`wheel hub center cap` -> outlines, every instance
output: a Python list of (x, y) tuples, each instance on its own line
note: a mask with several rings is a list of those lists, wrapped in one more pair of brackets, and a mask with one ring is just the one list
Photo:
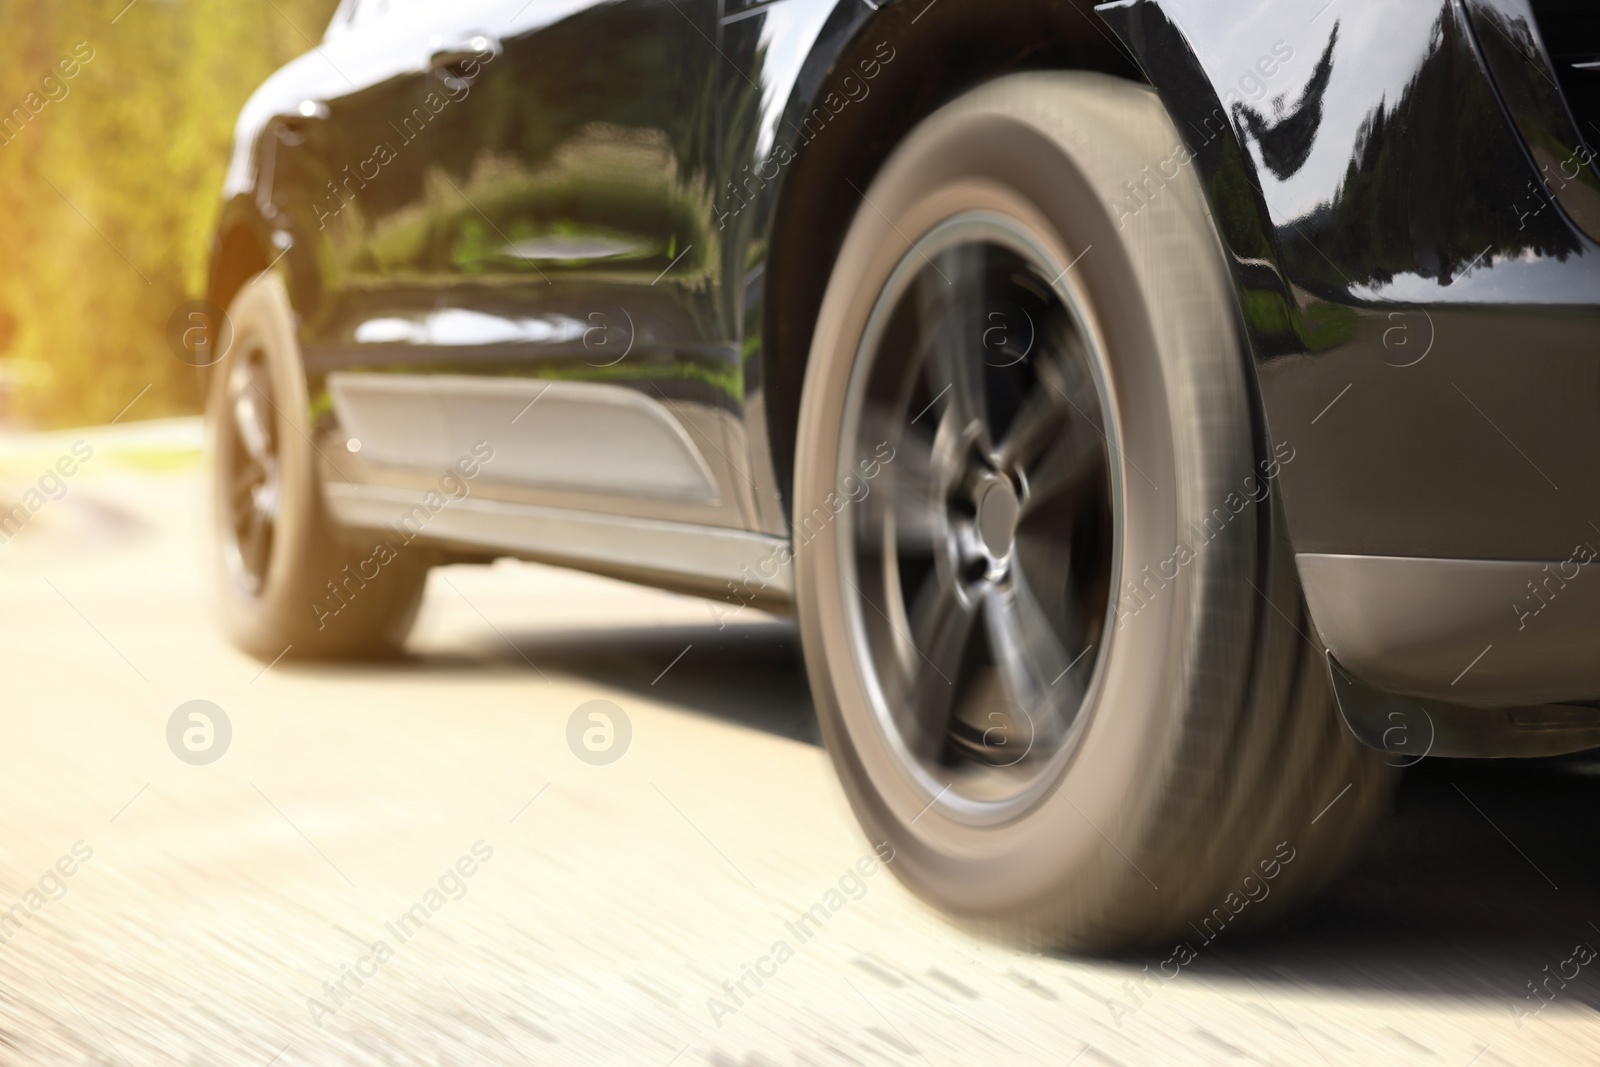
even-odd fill
[(987, 552), (996, 560), (1006, 559), (1011, 553), (1019, 507), (1016, 491), (1009, 479), (1002, 477), (989, 477), (981, 484), (976, 495), (978, 533)]

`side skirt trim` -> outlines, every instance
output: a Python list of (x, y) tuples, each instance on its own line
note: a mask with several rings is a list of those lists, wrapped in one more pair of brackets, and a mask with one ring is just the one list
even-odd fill
[(464, 545), (534, 560), (606, 573), (672, 589), (729, 598), (731, 604), (784, 609), (793, 598), (792, 565), (783, 561), (788, 554), (788, 540), (735, 529), (667, 522), (525, 504), (467, 499), (452, 501), (432, 514), (422, 503), (424, 492), (344, 483), (325, 487), (328, 507), (340, 525), (366, 530), (389, 530), (407, 541), (416, 536), (434, 543)]

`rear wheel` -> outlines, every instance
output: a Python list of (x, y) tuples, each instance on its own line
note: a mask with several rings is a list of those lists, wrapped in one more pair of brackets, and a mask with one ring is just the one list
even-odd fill
[(207, 410), (207, 452), (211, 467), (211, 572), (226, 632), (237, 646), (256, 657), (362, 657), (388, 655), (399, 649), (418, 611), (429, 562), (417, 549), (393, 545), (376, 536), (361, 538), (339, 531), (323, 508), (305, 386), (288, 295), (277, 275), (260, 275), (242, 288), (229, 309), (234, 341), (213, 372)]
[(1321, 884), (1357, 846), (1386, 801), (1390, 772), (1339, 728), (1269, 487), (1292, 444), (1271, 445), (1259, 427), (1231, 288), (1197, 183), (1183, 170), (1121, 226), (1108, 209), (1148, 161), (1171, 157), (1178, 139), (1153, 93), (1100, 75), (1028, 74), (982, 87), (926, 120), (883, 167), (846, 237), (820, 312), (803, 395), (794, 500), (798, 615), (824, 733), (845, 788), (868, 834), (896, 850), (892, 867), (915, 892), (954, 916), (1005, 936), (1084, 949), (1111, 949), (1261, 923)]

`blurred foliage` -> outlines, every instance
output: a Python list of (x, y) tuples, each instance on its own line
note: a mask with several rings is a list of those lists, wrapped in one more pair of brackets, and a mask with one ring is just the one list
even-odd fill
[[(179, 304), (202, 294), (212, 228), (235, 118), (250, 93), (269, 73), (319, 40), (337, 0), (135, 0), (54, 0), (50, 3), (0, 5), (0, 119), (22, 109), (0, 136), (0, 236), (6, 255), (0, 278), (0, 366), (15, 388), (5, 406), (8, 417), (38, 426), (106, 422), (148, 385), (153, 385), (127, 418), (147, 418), (199, 410), (199, 377), (166, 346), (166, 321)], [(58, 64), (75, 56), (92, 56), (68, 79)]]
[[(1447, 6), (1433, 26), (1434, 48), (1394, 103), (1382, 100), (1365, 117), (1337, 194), (1291, 225), (1302, 241), (1285, 234), (1285, 268), (1297, 282), (1314, 291), (1339, 295), (1355, 285), (1378, 289), (1408, 273), (1448, 286), (1477, 263), (1530, 255), (1561, 260), (1582, 250), (1558, 212), (1541, 212), (1525, 219), (1516, 205), (1540, 202), (1520, 166), (1521, 149), (1508, 131), (1492, 86), (1478, 74), (1473, 44)], [(1428, 131), (1453, 130), (1442, 142)]]

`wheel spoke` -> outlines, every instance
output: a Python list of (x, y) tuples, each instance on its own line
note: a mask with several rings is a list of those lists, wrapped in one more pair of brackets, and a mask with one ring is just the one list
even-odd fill
[(236, 513), (242, 513), (243, 509), (249, 507), (255, 488), (265, 481), (264, 471), (247, 457), (236, 469), (230, 485), (230, 500)]
[(1022, 472), (1029, 485), (1021, 510), (1024, 520), (1040, 511), (1057, 509), (1063, 496), (1076, 496), (1084, 483), (1104, 470), (1108, 442), (1101, 424), (1102, 416), (1093, 382), (1081, 366), (1081, 345), (1074, 334), (1057, 330), (1053, 336), (1051, 353), (1036, 360), (1037, 379), (1008, 427), (997, 454), (1003, 468)]
[(976, 602), (961, 595), (953, 583), (932, 572), (924, 582), (910, 613), (911, 638), (915, 651), (906, 717), (900, 726), (908, 744), (927, 758), (936, 758), (942, 747), (953, 710), (961, 696), (965, 678), (964, 665), (978, 613)]
[(256, 506), (272, 523), (276, 523), (280, 511), (279, 484), (275, 464), (268, 467), (259, 492), (256, 496)]
[(231, 512), (232, 540), (231, 564), (242, 587), (253, 593), (259, 591), (267, 573), (279, 510), (276, 416), (271, 400), (270, 381), (260, 352), (238, 354), (227, 373), (227, 403), (221, 415), (229, 424), (224, 487)]
[[(909, 538), (912, 544), (925, 543), (933, 535), (930, 518), (940, 496), (935, 482), (932, 429), (902, 427), (896, 413), (882, 404), (871, 404), (863, 410), (861, 440), (850, 475), (856, 483), (865, 483), (865, 496), (861, 498), (863, 517), (856, 522), (857, 539), (865, 544), (881, 545), (885, 520), (892, 511), (897, 539)], [(884, 461), (877, 458), (884, 443), (893, 447), (892, 459)], [(866, 474), (876, 462), (878, 472), (869, 478)], [(848, 483), (841, 477), (841, 484), (848, 490)]]
[(1068, 657), (1068, 676), (1052, 675), (1049, 688), (1060, 691), (1056, 694), (1057, 707), (1072, 707), (1081, 698), (1083, 687), (1081, 680), (1086, 678), (1094, 662), (1089, 652), (1103, 633), (1103, 617), (1092, 613), (1095, 600), (1104, 596), (1104, 585), (1083, 589), (1073, 570), (1070, 550), (1061, 542), (1029, 536), (1019, 536), (1015, 550), (1013, 580), (1032, 599), (1046, 619), (1056, 621), (1050, 631)]
[(1074, 707), (1082, 692), (1067, 672), (1072, 660), (1026, 582), (1016, 582), (1008, 586), (990, 588), (985, 598), (984, 618), (991, 650), (1007, 699), (1025, 714), (1031, 726), (1034, 744), (1044, 751), (1052, 750), (1063, 732), (1057, 708)]
[(937, 256), (937, 270), (922, 271), (915, 283), (915, 294), (927, 352), (924, 368), (926, 386), (947, 429), (943, 431), (963, 437), (974, 422), (979, 425), (981, 446), (989, 447), (989, 416), (984, 392), (983, 367), (977, 338), (969, 336), (978, 321), (976, 311), (981, 292), (981, 250), (972, 246), (958, 246)]
[(1020, 508), (1019, 523), (1024, 523), (1043, 512), (1054, 512), (1065, 499), (1076, 497), (1092, 480), (1103, 475), (1105, 461), (1104, 448), (1105, 440), (1094, 426), (1075, 412), (1067, 410), (1063, 423), (1043, 451), (1025, 471), (1028, 487)]
[(1036, 461), (1044, 450), (1051, 446), (1064, 430), (1073, 413), (1051, 389), (1041, 383), (1028, 396), (1008, 427), (997, 448), (997, 454), (1003, 467), (1024, 469)]
[(1056, 537), (1030, 533), (1019, 533), (1014, 546), (1012, 560), (1012, 573), (1015, 579), (1023, 583), (1045, 617), (1052, 620), (1070, 619), (1074, 596), (1072, 586), (1071, 551), (1069, 544)]
[(246, 521), (245, 529), (239, 543), (240, 558), (245, 565), (247, 573), (259, 580), (265, 575), (267, 559), (270, 549), (270, 538), (272, 527), (269, 517), (264, 511), (253, 508)]
[(233, 420), (238, 437), (250, 457), (262, 464), (273, 452), (272, 423), (267, 393), (253, 362), (241, 362), (233, 370), (229, 385), (232, 396)]
[(881, 495), (884, 505), (893, 508), (897, 549), (924, 554), (929, 552), (944, 534), (940, 514), (943, 507), (943, 490), (935, 473), (932, 440), (924, 433), (913, 429), (901, 437), (892, 464), (883, 473), (885, 491)]

